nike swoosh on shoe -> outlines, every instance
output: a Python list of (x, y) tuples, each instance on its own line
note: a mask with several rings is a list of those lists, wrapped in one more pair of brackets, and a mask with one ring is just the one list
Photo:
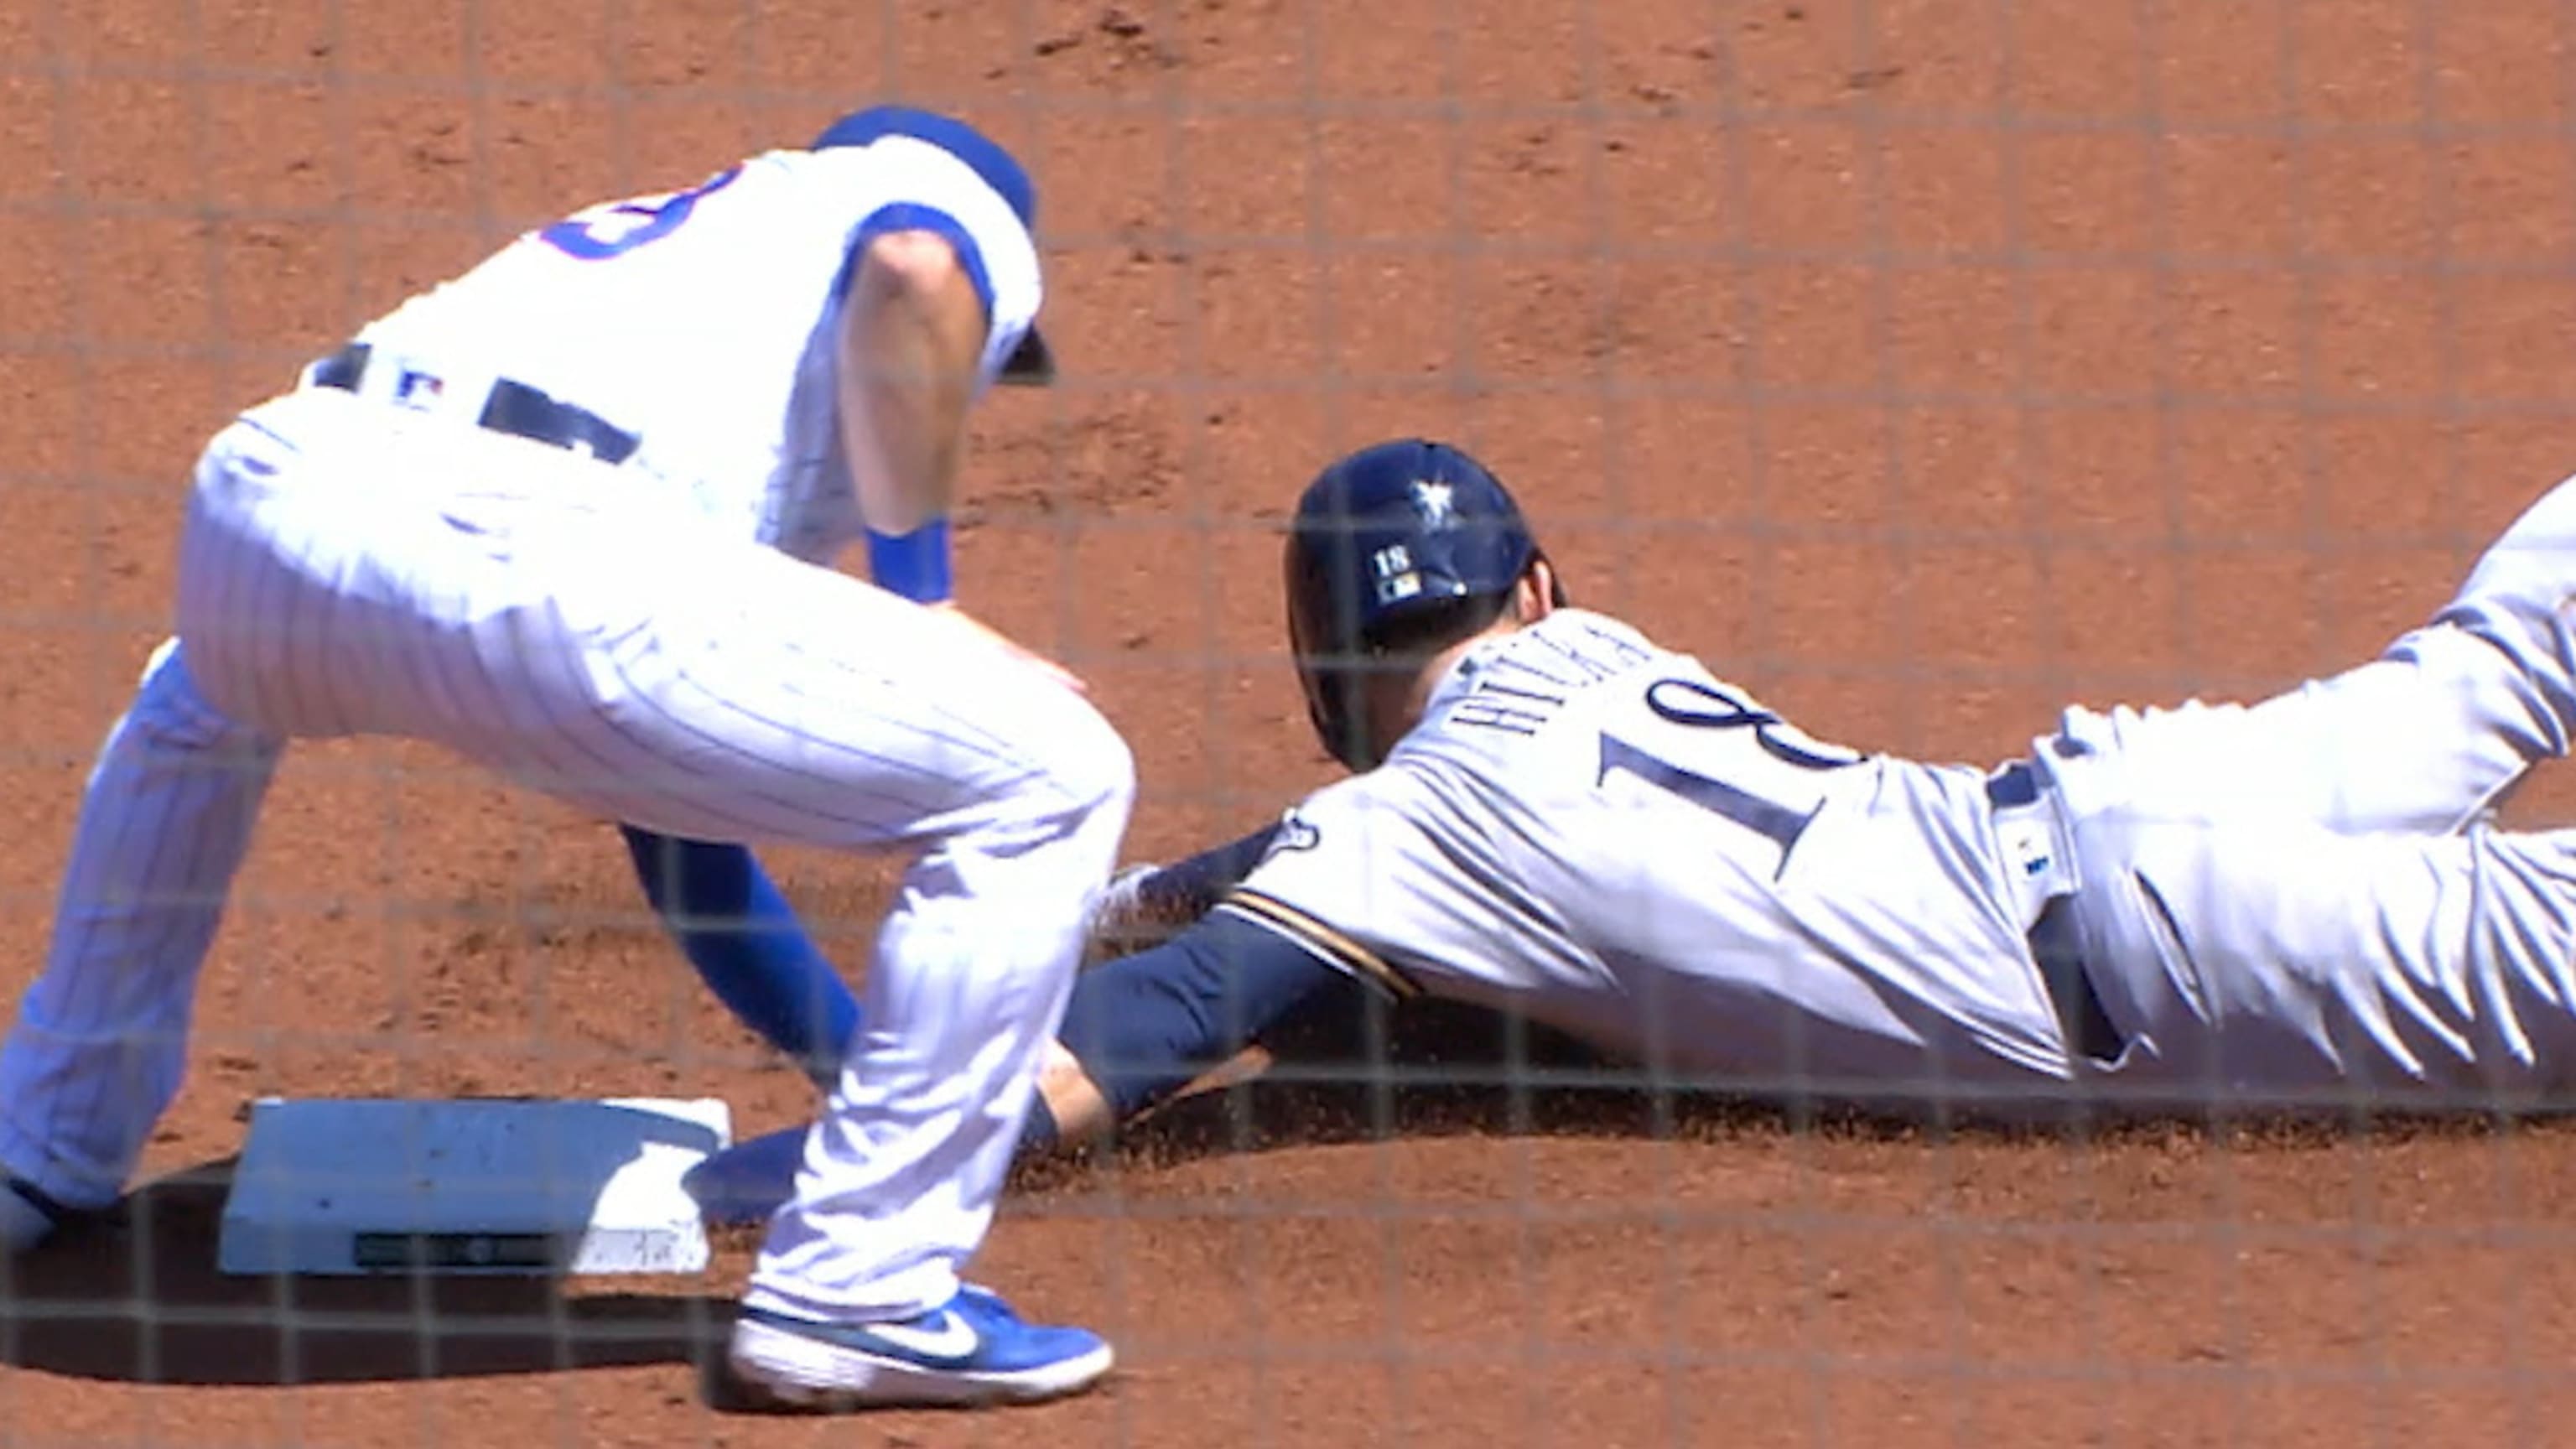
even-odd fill
[(984, 1345), (981, 1336), (963, 1316), (945, 1308), (908, 1320), (862, 1323), (825, 1323), (750, 1310), (744, 1316), (765, 1320), (824, 1341), (863, 1352), (882, 1353), (931, 1366), (964, 1368), (972, 1364)]

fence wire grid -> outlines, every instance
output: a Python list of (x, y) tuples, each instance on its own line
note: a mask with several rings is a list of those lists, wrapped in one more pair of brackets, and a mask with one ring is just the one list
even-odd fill
[[(1861, 750), (1984, 765), (2025, 754), (2069, 706), (2259, 699), (2360, 663), (2426, 619), (2576, 452), (2576, 4), (2566, 0), (1132, 0), (1128, 2), (12, 0), (0, 20), (0, 767), (10, 781), (0, 986), (13, 1001), (43, 965), (85, 773), (167, 623), (187, 479), (208, 436), (374, 318), (535, 226), (602, 199), (673, 190), (878, 100), (956, 110), (1009, 144), (1036, 175), (1056, 388), (998, 390), (978, 408), (959, 512), (959, 593), (980, 615), (1080, 672), (1139, 766), (1124, 861), (1170, 861), (1242, 833), (1338, 775), (1315, 745), (1281, 625), (1279, 530), (1306, 479), (1342, 450), (1395, 433), (1456, 440), (1511, 482), (1575, 597), (1697, 656), (1814, 735)], [(1110, 1390), (1044, 1408), (866, 1424), (907, 1443), (1918, 1446), (2576, 1443), (2569, 1201), (2576, 1161), (2554, 1091), (2392, 1103), (2338, 1088), (2324, 1124), (2213, 1117), (2014, 1129), (1813, 1109), (1810, 1080), (1658, 1078), (1508, 1011), (1384, 1002), (1282, 1035), (1260, 1080), (1189, 1099), (1091, 1154), (1022, 1170), (975, 1269), (1037, 1315), (1098, 1328), (1121, 1355)], [(297, 743), (281, 768), (197, 996), (185, 1082), (117, 1213), (0, 1274), (0, 1439), (15, 1445), (788, 1444), (852, 1427), (729, 1414), (705, 1398), (758, 1233), (721, 1229), (706, 1273), (637, 1278), (240, 1278), (216, 1271), (214, 1235), (251, 1102), (264, 1097), (721, 1097), (744, 1137), (809, 1117), (812, 1088), (725, 1013), (675, 953), (598, 822), (422, 745), (364, 738)], [(798, 847), (763, 855), (828, 955), (860, 971), (902, 862)], [(2544, 767), (2505, 807), (2510, 825), (2553, 826), (2576, 800)], [(2410, 769), (2351, 740), (2357, 774)]]

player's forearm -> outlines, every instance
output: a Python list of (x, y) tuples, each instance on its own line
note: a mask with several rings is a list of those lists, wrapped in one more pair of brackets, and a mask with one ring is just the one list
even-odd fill
[(1061, 1143), (1088, 1141), (1100, 1137), (1116, 1125), (1117, 1114), (1108, 1097), (1077, 1056), (1060, 1042), (1051, 1043), (1038, 1077), (1038, 1100), (1032, 1107), (1020, 1142), (1023, 1155), (1049, 1151)]
[(1059, 1047), (1042, 1073), (1032, 1138), (1076, 1140), (1154, 1106), (1297, 1011), (1321, 1001), (1345, 997), (1356, 1007), (1367, 988), (1273, 930), (1229, 916), (1217, 914), (1160, 946), (1095, 967), (1078, 979), (1060, 1031)]
[(902, 231), (871, 238), (863, 247), (848, 290), (841, 343), (839, 418), (865, 525), (879, 535), (905, 536), (945, 517), (951, 504), (986, 334), (985, 300), (948, 240), (930, 231)]

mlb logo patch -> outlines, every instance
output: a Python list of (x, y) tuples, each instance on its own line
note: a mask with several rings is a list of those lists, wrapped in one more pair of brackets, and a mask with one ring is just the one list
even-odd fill
[(399, 373), (394, 392), (394, 401), (400, 405), (422, 408), (432, 405), (444, 394), (444, 383), (442, 378), (434, 374), (406, 368)]
[(1387, 604), (1415, 596), (1422, 592), (1422, 584), (1419, 574), (1410, 572), (1379, 581), (1376, 591), (1379, 604)]

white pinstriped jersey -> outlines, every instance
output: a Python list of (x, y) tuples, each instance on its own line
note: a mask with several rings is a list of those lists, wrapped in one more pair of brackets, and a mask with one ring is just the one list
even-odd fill
[(1562, 608), (1541, 622), (1472, 649), (1434, 692), (1421, 722), (1377, 769), (1325, 787), (1294, 809), (1266, 857), (1219, 909), (1278, 929), (1337, 965), (1393, 986), (1515, 1010), (1610, 1049), (1701, 1074), (1781, 1079), (1993, 1081), (2067, 1075), (2062, 1034), (2025, 950), (2020, 906), (1978, 770), (1856, 754), (1809, 739), (1697, 663), (1598, 613)]
[(727, 168), (688, 190), (605, 203), (523, 236), (459, 278), (426, 291), (362, 330), (358, 339), (404, 359), (403, 396), (426, 408), (443, 396), (478, 397), (496, 374), (536, 388), (645, 439), (634, 464), (689, 487), (704, 511), (804, 560), (828, 561), (862, 530), (835, 422), (832, 378), (840, 285), (853, 239), (866, 219), (888, 205), (917, 204), (947, 212), (973, 236), (995, 297), (987, 375), (1034, 317), (1042, 300), (1035, 247), (999, 195), (944, 150), (896, 136), (862, 147), (770, 151)]

